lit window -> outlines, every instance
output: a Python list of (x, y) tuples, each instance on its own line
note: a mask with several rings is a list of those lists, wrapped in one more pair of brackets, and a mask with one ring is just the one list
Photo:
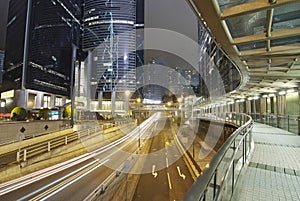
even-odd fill
[(55, 100), (55, 106), (62, 106), (62, 98), (60, 97), (56, 97)]
[(49, 108), (50, 106), (51, 96), (47, 95), (44, 95), (43, 100), (43, 107), (45, 108)]

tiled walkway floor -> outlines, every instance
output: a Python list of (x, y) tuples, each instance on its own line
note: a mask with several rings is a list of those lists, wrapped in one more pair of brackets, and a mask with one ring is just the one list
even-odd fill
[(255, 145), (254, 152), (249, 166), (241, 178), (239, 185), (236, 190), (232, 200), (237, 201), (300, 201), (300, 136), (290, 133), (286, 131), (263, 124), (254, 123), (253, 134)]

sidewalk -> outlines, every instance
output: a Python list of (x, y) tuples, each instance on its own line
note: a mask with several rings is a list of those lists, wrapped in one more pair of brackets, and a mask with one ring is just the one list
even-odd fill
[(254, 123), (253, 132), (253, 136), (255, 144), (254, 152), (251, 160), (249, 166), (241, 177), (232, 200), (237, 201), (288, 201), (300, 201), (300, 195), (300, 136), (290, 133), (286, 131), (263, 124), (258, 123)]

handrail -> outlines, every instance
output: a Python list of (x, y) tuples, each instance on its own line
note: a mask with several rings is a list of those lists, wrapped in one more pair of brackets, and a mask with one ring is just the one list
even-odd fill
[(287, 114), (261, 113), (248, 113), (253, 119), (254, 121), (265, 124), (275, 127), (283, 129), (289, 132), (294, 133), (300, 135), (300, 116)]
[[(252, 138), (252, 132), (253, 122), (252, 118), (248, 115), (244, 114), (236, 114), (232, 115), (226, 115), (226, 119), (234, 122), (239, 121), (240, 127), (229, 137), (218, 151), (211, 161), (208, 168), (204, 171), (202, 175), (198, 178), (184, 198), (185, 201), (192, 201), (219, 200), (230, 200), (236, 184), (238, 178), (243, 168), (248, 161), (248, 157), (251, 153), (253, 149), (254, 144)], [(225, 158), (228, 159), (228, 153), (230, 156), (230, 160), (224, 160)], [(225, 163), (225, 167), (222, 167), (223, 163)], [(224, 172), (222, 175), (222, 169)]]

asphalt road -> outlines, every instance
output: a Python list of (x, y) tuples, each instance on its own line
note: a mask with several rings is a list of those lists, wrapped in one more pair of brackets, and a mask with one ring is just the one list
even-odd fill
[[(116, 173), (114, 167), (122, 167), (129, 156), (123, 153), (120, 149), (128, 153), (133, 153), (133, 157), (138, 147), (138, 142), (137, 138), (130, 138), (117, 145), (109, 145), (119, 149), (108, 149), (100, 154), (96, 157), (90, 159), (33, 183), (0, 196), (0, 201), (21, 200), (64, 200), (81, 201), (85, 198), (110, 175)], [(157, 162), (144, 163), (148, 166), (153, 169), (152, 173), (142, 174), (137, 188), (133, 200), (138, 201), (147, 201), (182, 200), (185, 194), (193, 183), (193, 180), (176, 146), (170, 146), (175, 143), (169, 121), (164, 118), (160, 118), (158, 125), (154, 127), (160, 131), (151, 139), (152, 143), (150, 147), (150, 153), (158, 156)]]
[[(169, 145), (174, 144), (174, 140), (170, 125), (170, 121), (166, 119), (165, 125), (161, 132), (155, 136), (154, 136), (150, 150), (150, 152), (159, 154), (160, 158), (158, 162), (151, 165), (158, 168), (159, 166), (160, 170), (150, 173), (141, 175), (139, 183), (134, 196), (134, 201), (178, 201), (183, 200), (185, 194), (194, 182), (190, 174), (178, 149), (174, 146)], [(157, 172), (157, 176), (155, 178), (155, 172)], [(165, 121), (163, 118), (161, 121)], [(172, 165), (172, 161), (175, 161)]]
[[(116, 149), (109, 149), (109, 150), (93, 158), (60, 172), (50, 176), (31, 184), (1, 196), (0, 201), (21, 200), (51, 200), (55, 201), (60, 200), (66, 200), (79, 201), (83, 200), (98, 186), (111, 174), (116, 171), (105, 166), (106, 164), (110, 167), (118, 167), (123, 165), (123, 161), (125, 161), (127, 156), (119, 152), (116, 152)], [(138, 142), (136, 141), (124, 141), (122, 149), (129, 153), (134, 153), (138, 146)], [(66, 177), (66, 175), (76, 172), (73, 176)], [(89, 168), (81, 168), (85, 166)], [(100, 163), (105, 162), (105, 165)], [(117, 157), (120, 160), (116, 160)]]

